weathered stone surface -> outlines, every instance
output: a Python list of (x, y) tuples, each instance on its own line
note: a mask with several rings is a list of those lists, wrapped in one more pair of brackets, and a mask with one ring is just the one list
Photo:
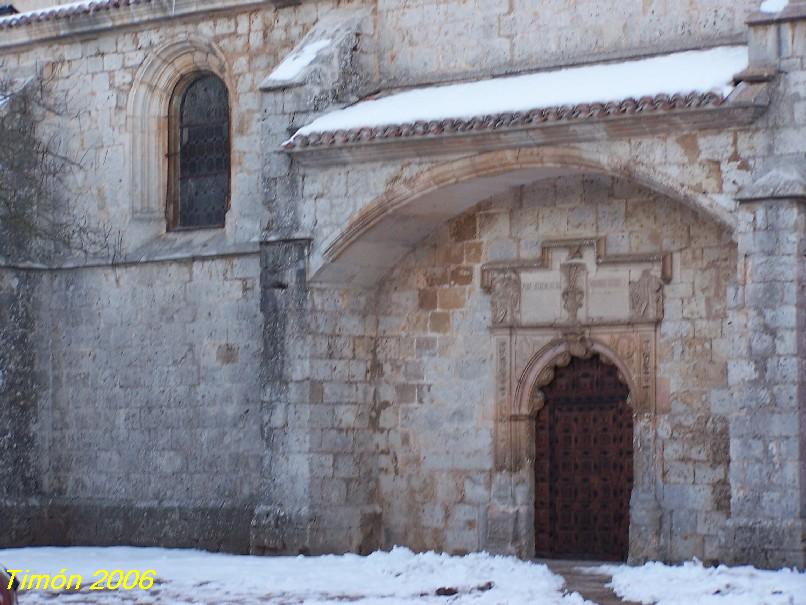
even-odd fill
[[(65, 155), (84, 158), (68, 186), (76, 192), (76, 209), (121, 234), (120, 257), (92, 261), (59, 258), (49, 267), (0, 267), (0, 401), (9, 412), (0, 423), (0, 464), (16, 473), (0, 495), (10, 544), (131, 542), (260, 553), (366, 552), (395, 545), (460, 552), (482, 549), (531, 557), (535, 551), (532, 446), (530, 365), (549, 344), (561, 354), (603, 354), (626, 376), (635, 413), (634, 489), (631, 497), (630, 560), (696, 558), (767, 565), (803, 565), (806, 500), (806, 304), (802, 173), (806, 131), (803, 19), (795, 14), (746, 22), (759, 0), (699, 3), (570, 1), (532, 2), (388, 1), (234, 2), (219, 13), (187, 0), (175, 16), (111, 10), (90, 20), (34, 24), (0, 40), (0, 69), (18, 79), (42, 70), (72, 118), (47, 117), (41, 129), (60, 133)], [(721, 130), (685, 124), (653, 135), (611, 127), (598, 138), (480, 152), (468, 137), (463, 153), (306, 166), (282, 152), (282, 142), (316, 116), (378, 90), (484, 77), (749, 40), (751, 68), (743, 77), (770, 106), (750, 125)], [(228, 84), (232, 112), (232, 188), (225, 229), (210, 233), (165, 233), (165, 116), (176, 79), (199, 69), (214, 71)], [(260, 85), (293, 47), (332, 35), (339, 39), (294, 81), (260, 89)]]
[(22, 500), (38, 494), (41, 488), (41, 469), (38, 464), (41, 441), (37, 439), (37, 428), (41, 420), (38, 402), (42, 394), (40, 387), (43, 376), (37, 373), (37, 354), (41, 345), (37, 331), (37, 290), (41, 285), (44, 276), (40, 273), (0, 269), (0, 398), (4, 411), (0, 419), (0, 463), (3, 469), (3, 497), (10, 500)]

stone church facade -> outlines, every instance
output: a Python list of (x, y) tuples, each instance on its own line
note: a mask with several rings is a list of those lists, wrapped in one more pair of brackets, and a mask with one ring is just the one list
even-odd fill
[[(257, 553), (366, 552), (399, 544), (420, 550), (679, 561), (691, 558), (768, 566), (806, 565), (806, 2), (794, 0), (779, 11), (761, 12), (758, 0), (399, 1), (99, 0), (72, 7), (0, 18), (0, 73), (18, 82), (43, 73), (74, 117), (48, 117), (42, 127), (60, 132), (65, 152), (84, 158), (74, 179), (75, 210), (113, 228), (121, 243), (115, 255), (0, 266), (0, 380), (4, 545), (133, 543)], [(428, 95), (440, 86), (649, 58), (746, 47), (746, 62), (728, 76), (729, 91), (665, 90), (659, 76), (656, 94), (499, 113), (391, 122), (380, 126), (317, 128), (317, 123), (349, 124), (349, 106), (412, 91)], [(221, 160), (198, 191), (225, 191), (222, 212), (187, 212), (186, 149), (194, 95), (223, 107), (204, 124), (224, 124), (206, 151)]]

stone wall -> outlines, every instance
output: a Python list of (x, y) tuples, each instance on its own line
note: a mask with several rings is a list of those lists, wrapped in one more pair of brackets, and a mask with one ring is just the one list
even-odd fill
[[(262, 10), (240, 11), (104, 32), (90, 38), (66, 38), (46, 44), (4, 50), (0, 42), (0, 69), (10, 77), (23, 79), (38, 73), (47, 83), (49, 98), (60, 105), (62, 116), (51, 116), (42, 129), (54, 133), (61, 152), (82, 165), (67, 183), (76, 213), (121, 235), (121, 253), (130, 253), (166, 233), (162, 199), (148, 200), (156, 209), (155, 215), (145, 217), (136, 206), (134, 192), (144, 185), (142, 180), (161, 178), (157, 167), (165, 158), (157, 140), (145, 160), (151, 168), (140, 174), (130, 173), (132, 162), (142, 154), (132, 146), (139, 127), (136, 117), (143, 108), (136, 103), (138, 87), (154, 84), (139, 81), (145, 65), (178, 41), (203, 39), (206, 51), (216, 59), (211, 61), (226, 83), (230, 93), (233, 177), (230, 209), (224, 234), (228, 243), (255, 240), (265, 219), (261, 199), (260, 93), (258, 85), (316, 19), (318, 7), (312, 3), (278, 12), (271, 7)], [(173, 244), (184, 247), (187, 254), (198, 252), (188, 239), (175, 234)], [(164, 195), (164, 183), (155, 183), (157, 199)], [(186, 70), (196, 70), (191, 60), (184, 65)], [(159, 94), (170, 97), (170, 89)]]
[[(792, 353), (793, 327), (765, 314), (764, 305), (784, 301), (754, 299), (744, 284), (745, 254), (770, 264), (764, 248), (770, 237), (738, 235), (740, 255), (726, 228), (736, 223), (736, 195), (771, 164), (803, 157), (806, 126), (802, 22), (791, 22), (754, 39), (756, 63), (781, 67), (769, 111), (751, 127), (735, 131), (680, 134), (514, 151), (510, 155), (552, 165), (567, 160), (624, 178), (574, 176), (509, 190), (439, 227), (380, 283), (364, 290), (309, 281), (328, 241), (379, 199), (451, 174), (453, 158), (423, 158), (309, 169), (279, 150), (283, 140), (314, 116), (375, 89), (491, 76), (540, 68), (747, 40), (746, 17), (760, 1), (579, 0), (523, 1), (323, 1), (167, 17), (144, 25), (96, 15), (97, 31), (57, 37), (43, 25), (31, 26), (31, 43), (0, 44), (0, 69), (18, 78), (41, 72), (56, 99), (64, 99), (67, 115), (43, 125), (61, 136), (63, 152), (83, 161), (70, 185), (77, 211), (121, 237), (116, 256), (82, 268), (74, 259), (35, 273), (1, 270), (0, 361), (2, 400), (19, 409), (19, 422), (1, 427), (0, 460), (24, 469), (6, 495), (14, 543), (130, 542), (271, 553), (361, 551), (398, 544), (462, 552), (479, 548), (529, 555), (531, 501), (527, 481), (510, 492), (495, 471), (489, 297), (480, 290), (480, 265), (490, 260), (533, 256), (545, 238), (602, 235), (611, 252), (672, 251), (674, 265), (658, 336), (657, 413), (640, 427), (638, 443), (651, 448), (649, 464), (637, 469), (653, 483), (649, 500), (633, 501), (633, 557), (724, 559), (768, 564), (803, 561), (803, 435), (790, 434), (803, 405), (802, 344)], [(225, 231), (165, 234), (162, 119), (143, 149), (135, 145), (142, 99), (165, 96), (145, 68), (167, 57), (185, 71), (207, 66), (220, 72), (231, 92), (234, 187)], [(323, 16), (351, 9), (362, 15), (346, 64), (323, 57), (317, 77), (303, 85), (260, 92), (259, 83)], [(757, 396), (742, 389), (762, 375), (769, 383), (766, 423), (747, 425)], [(756, 294), (779, 290), (798, 314), (800, 272), (755, 289)], [(802, 216), (792, 225), (781, 219), (769, 230), (803, 238)], [(655, 185), (671, 198), (629, 184), (638, 181)], [(467, 159), (479, 169), (504, 156)], [(774, 364), (762, 367), (769, 351), (776, 352)], [(774, 250), (791, 262), (792, 248)]]
[[(1, 460), (18, 474), (3, 494), (4, 516), (11, 521), (6, 544), (85, 543), (123, 543), (189, 546), (245, 552), (250, 548), (252, 522), (262, 518), (277, 490), (269, 472), (277, 462), (264, 422), (261, 398), (265, 375), (278, 359), (263, 356), (263, 328), (277, 319), (261, 310), (261, 266), (257, 243), (266, 214), (262, 201), (261, 126), (259, 84), (317, 18), (318, 6), (305, 5), (278, 12), (269, 4), (259, 10), (239, 9), (61, 39), (36, 45), (0, 49), (0, 67), (5, 75), (22, 80), (38, 73), (62, 111), (41, 124), (42, 133), (53, 134), (61, 152), (79, 162), (66, 182), (75, 217), (110, 231), (114, 259), (54, 258), (51, 269), (16, 274), (3, 270), (2, 297), (13, 302), (2, 316), (3, 370), (9, 392), (2, 400), (18, 412), (5, 415)], [(153, 180), (164, 157), (158, 143), (148, 152), (146, 172), (133, 174), (136, 93), (143, 66), (177, 41), (203, 39), (230, 91), (233, 175), (230, 208), (224, 230), (165, 234), (164, 184)], [(152, 214), (139, 213), (135, 193), (145, 183), (153, 184)], [(294, 471), (287, 472), (288, 485), (294, 483)]]
[[(261, 434), (259, 393), (262, 359), (259, 298), (259, 257), (253, 255), (230, 258), (58, 271), (45, 276), (48, 283), (38, 290), (38, 310), (31, 318), (40, 324), (38, 356), (24, 361), (38, 370), (39, 407), (19, 413), (21, 431), (29, 414), (36, 416), (36, 452), (22, 468), (22, 479), (33, 470), (46, 511), (20, 510), (16, 514), (52, 519), (21, 539), (37, 542), (164, 543), (170, 545), (245, 550), (249, 524), (260, 496), (266, 447)], [(31, 436), (14, 440), (24, 449)]]
[(745, 40), (745, 18), (761, 4), (755, 0), (728, 2), (718, 0), (669, 2), (664, 0), (628, 0), (621, 2), (602, 2), (598, 0), (547, 0), (536, 3), (531, 0), (486, 0), (469, 3), (420, 1), (402, 3), (395, 0), (378, 0), (377, 30), (380, 53), (380, 76), (383, 81), (396, 82), (453, 80), (479, 74), (502, 73), (616, 57), (642, 48), (654, 53), (697, 47), (721, 41)]
[(40, 274), (20, 270), (0, 269), (0, 400), (4, 406), (0, 421), (0, 465), (2, 469), (3, 499), (6, 503), (38, 495), (41, 489), (41, 475), (37, 463), (39, 455), (35, 435), (39, 412), (40, 397), (47, 395), (42, 388), (36, 360), (39, 340), (37, 330), (36, 292), (41, 281)]
[(727, 534), (727, 557), (736, 562), (752, 557), (766, 566), (778, 566), (793, 561), (802, 565), (804, 536), (804, 447), (804, 334), (803, 314), (804, 300), (803, 246), (806, 220), (802, 202), (789, 199), (747, 201), (740, 209), (739, 248), (743, 253), (737, 269), (737, 285), (731, 310), (731, 323), (739, 328), (732, 335), (729, 368), (731, 402), (724, 407), (729, 410), (730, 432), (730, 480), (732, 485), (730, 530)]

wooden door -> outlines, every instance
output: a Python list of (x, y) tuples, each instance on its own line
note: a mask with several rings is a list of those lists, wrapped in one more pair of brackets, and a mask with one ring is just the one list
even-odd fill
[(535, 533), (537, 555), (547, 557), (610, 560), (626, 560), (629, 546), (629, 503), (633, 480), (633, 415), (627, 402), (628, 388), (619, 381), (617, 367), (602, 362), (597, 355), (587, 359), (574, 358), (566, 368), (557, 368), (553, 382), (542, 390), (545, 397), (545, 405), (536, 419), (535, 493)]

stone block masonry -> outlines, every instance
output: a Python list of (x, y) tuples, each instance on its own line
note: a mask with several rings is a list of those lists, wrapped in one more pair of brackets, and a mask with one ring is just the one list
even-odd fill
[(21, 270), (1, 269), (0, 274), (0, 399), (3, 403), (3, 413), (0, 419), (0, 463), (3, 469), (4, 497), (25, 499), (38, 493), (41, 488), (41, 475), (38, 466), (38, 447), (36, 432), (41, 412), (38, 406), (43, 375), (36, 373), (44, 368), (36, 364), (37, 350), (43, 343), (37, 338), (44, 326), (37, 321), (37, 292), (42, 280), (42, 275)]
[[(617, 366), (635, 409), (629, 539), (631, 561), (700, 559), (771, 566), (804, 564), (803, 518), (806, 511), (804, 309), (804, 52), (806, 1), (794, 0), (782, 15), (758, 15), (759, 0), (691, 2), (571, 0), (529, 1), (381, 0), (274, 2), (178, 0), (174, 16), (144, 5), (2, 29), (0, 70), (16, 81), (40, 74), (71, 117), (45, 116), (38, 127), (81, 163), (67, 184), (76, 214), (110, 230), (120, 244), (113, 259), (55, 258), (49, 266), (0, 268), (0, 441), (0, 464), (16, 473), (0, 495), (0, 511), (8, 522), (5, 545), (130, 543), (271, 554), (365, 552), (397, 545), (459, 553), (481, 549), (531, 558), (536, 550), (534, 425), (541, 388), (573, 357), (598, 353)], [(317, 116), (370, 95), (423, 86), (733, 44), (749, 44), (749, 70), (737, 76), (739, 96), (709, 110), (750, 116), (721, 128), (688, 119), (690, 107), (661, 107), (666, 126), (644, 131), (627, 114), (560, 131), (523, 129), (522, 138), (489, 137), (483, 150), (473, 130), (446, 135), (435, 125), (427, 155), (413, 152), (392, 135), (361, 147), (379, 152), (357, 160), (335, 136), (326, 161), (286, 151), (281, 144)], [(225, 228), (166, 233), (167, 114), (174, 83), (195, 71), (214, 71), (230, 93), (232, 182)], [(329, 38), (296, 81), (260, 87), (294, 47)], [(587, 267), (597, 271), (598, 300), (613, 301), (620, 315), (588, 307)], [(554, 291), (556, 310), (538, 295), (540, 289)], [(541, 353), (567, 347), (545, 367)], [(522, 297), (522, 277), (540, 285)], [(535, 280), (542, 270), (557, 272), (550, 280)]]
[[(262, 356), (259, 301), (259, 258), (255, 255), (202, 261), (37, 273), (36, 307), (27, 312), (28, 324), (36, 324), (43, 343), (25, 363), (37, 369), (36, 383), (29, 377), (27, 390), (46, 383), (50, 390), (35, 409), (23, 402), (22, 375), (9, 383), (19, 394), (18, 431), (31, 431), (13, 438), (20, 455), (29, 447), (37, 455), (10, 460), (20, 480), (11, 482), (9, 495), (20, 498), (24, 532), (12, 542), (110, 542), (129, 539), (143, 545), (158, 540), (174, 545), (243, 550), (248, 528), (260, 491), (265, 446), (260, 425), (260, 371)], [(45, 512), (30, 506), (30, 497), (46, 500)], [(107, 534), (106, 523), (118, 529)]]

